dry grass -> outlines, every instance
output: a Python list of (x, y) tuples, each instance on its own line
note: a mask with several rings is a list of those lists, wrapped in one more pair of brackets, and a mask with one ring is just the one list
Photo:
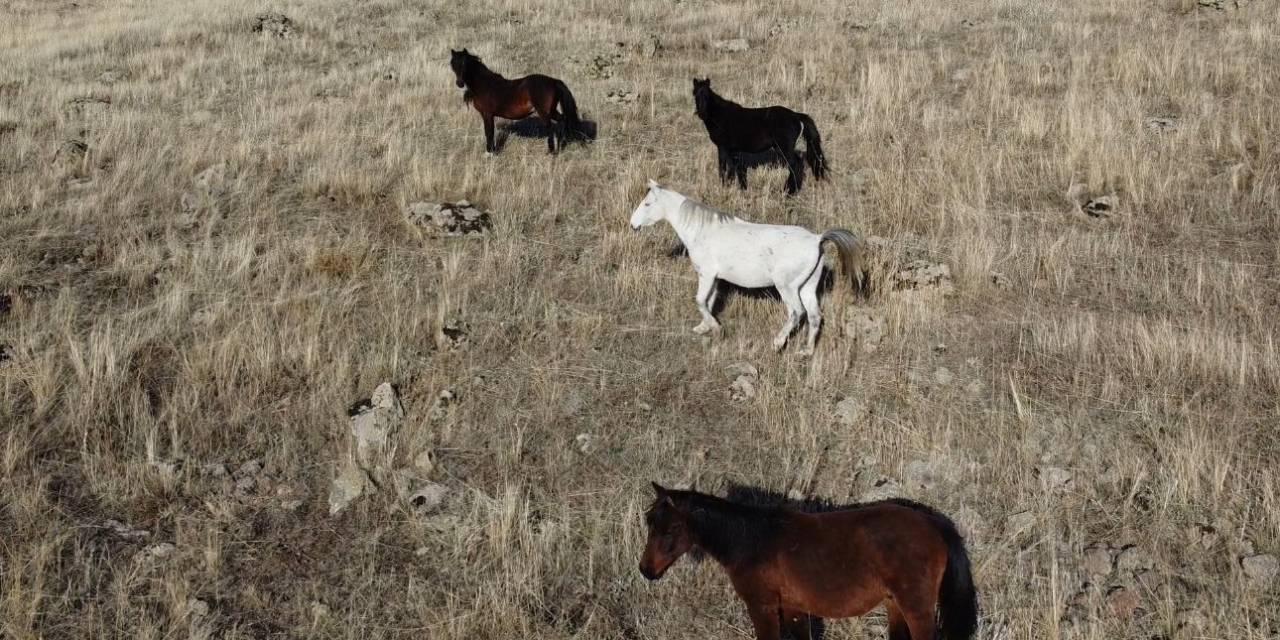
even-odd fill
[[(0, 366), (0, 637), (202, 637), (654, 638), (743, 637), (748, 622), (712, 565), (682, 565), (653, 586), (636, 573), (648, 479), (716, 489), (733, 480), (840, 500), (859, 498), (884, 476), (903, 482), (902, 493), (957, 515), (968, 534), (982, 595), (985, 638), (1274, 638), (1280, 631), (1280, 591), (1249, 584), (1237, 561), (1246, 551), (1280, 551), (1277, 314), (1280, 310), (1279, 19), (1270, 1), (1219, 14), (1190, 2), (847, 2), (423, 3), (393, 0), (278, 2), (299, 28), (291, 40), (250, 33), (258, 2), (9, 1), (0, 6), (0, 227), (0, 339), (14, 355)], [(624, 224), (648, 177), (756, 219), (850, 229), (910, 243), (954, 269), (957, 293), (942, 301), (829, 295), (825, 337), (811, 362), (767, 351), (782, 312), (772, 300), (734, 297), (722, 314), (727, 335), (715, 343), (692, 338), (694, 276), (665, 227), (634, 235)], [(783, 103), (815, 116), (835, 175), (786, 201), (778, 168), (753, 172), (749, 191), (724, 188), (688, 95), (690, 75), (710, 75), (720, 92), (749, 104)], [(446, 64), (448, 46), (466, 46), (509, 75), (540, 70), (566, 79), (601, 133), (597, 143), (548, 159), (543, 142), (513, 136), (498, 158), (483, 159), (480, 120), (464, 107)], [(457, 491), (444, 517), (421, 520), (384, 492), (331, 519), (324, 504), (330, 478), (351, 452), (344, 407), (386, 379), (400, 385), (408, 412), (398, 456), (435, 448), (435, 478)], [(1132, 619), (1098, 607), (1107, 579), (1070, 606), (1083, 581), (1080, 550), (1094, 541), (1137, 546), (1154, 565)], [(467, 198), (494, 211), (495, 231), (486, 241), (424, 239), (402, 219), (406, 202)], [(1073, 181), (1121, 194), (1120, 213), (1105, 221), (1074, 215), (1063, 195)], [(864, 307), (888, 318), (888, 338), (870, 355), (841, 332), (844, 316)], [(180, 204), (198, 172), (226, 162), (229, 188), (188, 215)], [(723, 366), (746, 359), (763, 372), (758, 398), (729, 404)], [(256, 485), (238, 495), (200, 467), (258, 460), (266, 466)], [(830, 639), (880, 637), (881, 619), (832, 622)], [(436, 340), (445, 319), (465, 322), (469, 341), (457, 349)], [(868, 412), (850, 428), (832, 415), (839, 399), (857, 398)], [(1075, 474), (1065, 492), (1046, 489), (1036, 471), (1052, 466)], [(906, 480), (918, 459), (947, 471), (924, 487)], [(743, 54), (708, 51), (709, 40), (743, 36), (753, 43)], [(617, 53), (612, 79), (588, 77), (591, 59)], [(111, 518), (150, 533), (130, 541), (102, 527)], [(151, 542), (176, 545), (161, 562), (136, 557)], [(1176, 132), (1147, 132), (1148, 116), (1176, 116)], [(460, 401), (431, 418), (433, 399), (447, 387)], [(648, 34), (660, 34), (665, 50), (654, 59), (639, 53)], [(1204, 613), (1205, 626), (1176, 629), (1189, 608)], [(606, 102), (609, 90), (637, 91), (631, 105)], [(580, 432), (597, 438), (588, 456), (574, 446)], [(58, 152), (69, 139), (85, 141), (88, 153)], [(1249, 163), (1253, 180), (1231, 179), (1236, 164)], [(948, 386), (933, 382), (939, 366), (955, 374)], [(1218, 533), (1200, 546), (1201, 525)]]

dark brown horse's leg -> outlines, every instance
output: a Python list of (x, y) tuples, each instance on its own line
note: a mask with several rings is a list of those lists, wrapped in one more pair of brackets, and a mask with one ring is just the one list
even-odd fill
[(731, 163), (729, 154), (722, 149), (718, 148), (718, 162), (719, 174), (722, 184), (727, 185), (729, 184), (733, 176), (731, 168)]
[(888, 623), (888, 640), (912, 640), (912, 636), (909, 629), (907, 622), (901, 611), (893, 600), (889, 600), (886, 604)]
[(486, 114), (482, 113), (483, 124), (486, 143), (486, 153), (496, 153), (497, 149), (494, 138), (494, 116), (490, 114)]
[(735, 172), (740, 189), (747, 190), (747, 168), (740, 153), (731, 153), (731, 162)]
[(758, 640), (780, 640), (780, 622), (778, 609), (770, 607), (748, 604), (748, 611)]
[(789, 176), (786, 183), (786, 191), (788, 195), (795, 194), (800, 188), (802, 184), (804, 167), (803, 162), (793, 148), (783, 150), (783, 154), (789, 171)]
[(797, 611), (782, 610), (781, 615), (781, 626), (789, 637), (794, 640), (820, 640), (820, 636), (816, 635), (812, 619), (809, 614)]
[(905, 620), (906, 624), (910, 631), (910, 638), (914, 640), (918, 639), (931, 640), (936, 639), (936, 619), (935, 615), (936, 603), (929, 601), (925, 604), (926, 598), (908, 603), (900, 603), (902, 616)]

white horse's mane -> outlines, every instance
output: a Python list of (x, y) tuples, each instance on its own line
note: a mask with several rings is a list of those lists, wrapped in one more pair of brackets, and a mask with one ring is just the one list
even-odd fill
[(710, 206), (678, 193), (673, 190), (657, 187), (659, 189), (668, 193), (680, 196), (683, 200), (679, 206), (677, 212), (686, 222), (695, 227), (700, 227), (710, 224), (726, 223), (741, 220), (738, 216)]

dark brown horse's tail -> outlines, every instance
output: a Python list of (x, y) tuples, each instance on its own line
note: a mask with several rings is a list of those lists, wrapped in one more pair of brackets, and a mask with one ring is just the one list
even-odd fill
[(589, 139), (589, 135), (585, 129), (579, 115), (575, 99), (567, 86), (564, 82), (557, 79), (554, 82), (554, 86), (557, 100), (565, 119), (565, 123), (569, 130), (580, 135), (585, 139)]
[(962, 537), (951, 519), (929, 508), (930, 518), (938, 529), (947, 545), (947, 563), (939, 590), (939, 624), (944, 640), (967, 640), (975, 634), (977, 625), (977, 599), (972, 577), (970, 563)]
[(827, 175), (828, 165), (821, 147), (821, 137), (814, 121), (807, 114), (796, 113), (802, 125), (802, 132), (806, 145), (806, 160), (810, 167), (815, 179), (825, 179)]

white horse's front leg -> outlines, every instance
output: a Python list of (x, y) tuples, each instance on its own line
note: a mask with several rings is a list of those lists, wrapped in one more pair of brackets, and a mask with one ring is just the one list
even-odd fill
[(720, 331), (720, 325), (712, 314), (712, 310), (716, 296), (716, 275), (705, 273), (699, 273), (699, 280), (698, 289), (695, 295), (695, 299), (703, 318), (702, 322), (693, 329), (694, 333), (701, 335), (710, 332), (716, 332)]

